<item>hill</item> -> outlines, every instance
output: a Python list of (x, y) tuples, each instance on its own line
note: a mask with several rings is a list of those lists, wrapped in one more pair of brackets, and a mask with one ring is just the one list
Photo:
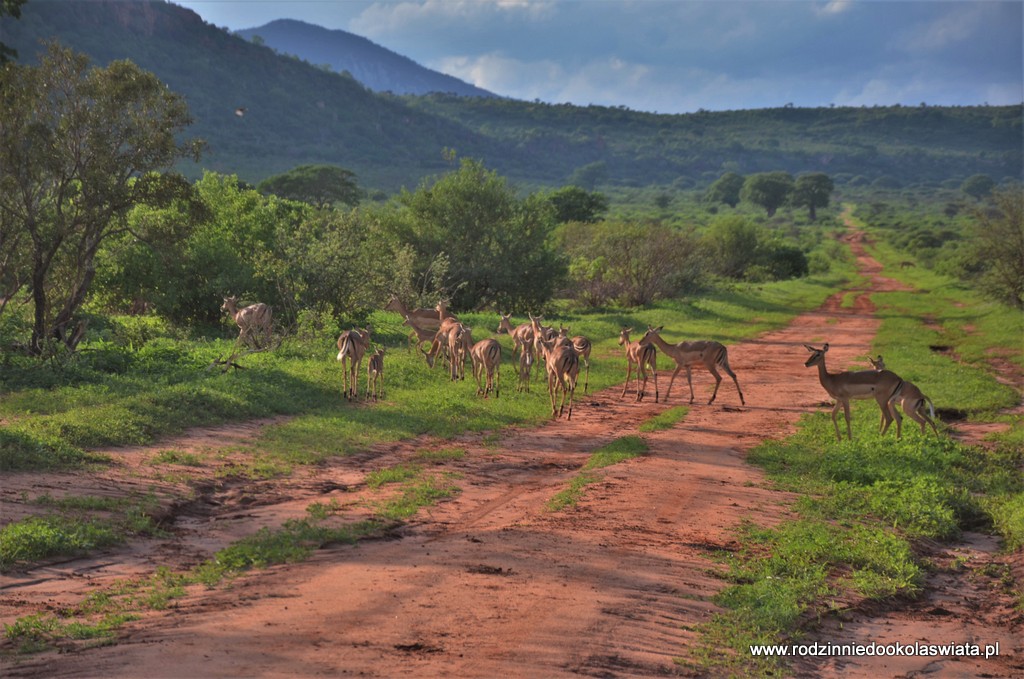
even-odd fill
[[(190, 132), (209, 141), (209, 149), (200, 166), (181, 168), (194, 177), (205, 167), (254, 182), (304, 163), (333, 163), (355, 171), (361, 186), (389, 190), (417, 185), (423, 177), (447, 170), (445, 148), (473, 157), (523, 185), (593, 184), (703, 186), (727, 170), (745, 174), (764, 170), (823, 171), (847, 181), (880, 182), (890, 186), (961, 179), (976, 173), (1020, 178), (1023, 166), (1022, 107), (901, 107), (800, 109), (796, 108), (666, 115), (637, 112), (621, 107), (553, 105), (491, 97), (466, 97), (440, 93), (420, 96), (375, 93), (353, 78), (279, 53), (205, 22), (191, 10), (156, 0), (69, 2), (65, 0), (32, 0), (23, 7), (21, 20), (4, 17), (0, 22), (4, 42), (19, 50), (22, 61), (32, 60), (42, 38), (55, 38), (104, 65), (115, 59), (129, 59), (155, 74), (187, 99), (195, 122)], [(244, 117), (234, 115), (238, 106), (247, 109)]]
[(412, 60), (376, 44), (366, 38), (341, 30), (332, 30), (295, 20), (282, 19), (254, 28), (240, 30), (235, 33), (249, 40), (262, 43), (285, 55), (293, 55), (312, 64), (329, 66), (335, 72), (349, 74), (372, 91), (419, 95), (437, 92), (472, 97), (494, 97), (492, 93), (451, 76), (423, 67)]

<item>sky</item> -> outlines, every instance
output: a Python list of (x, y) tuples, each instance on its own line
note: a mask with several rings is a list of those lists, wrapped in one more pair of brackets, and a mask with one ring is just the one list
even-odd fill
[(197, 12), (206, 22), (233, 30), (253, 28), (283, 17), (356, 34), (419, 63), (501, 95), (522, 100), (623, 107), (644, 112), (677, 113), (797, 106), (947, 105), (1022, 104), (1024, 95), (1024, 0), (457, 0), (169, 0)]

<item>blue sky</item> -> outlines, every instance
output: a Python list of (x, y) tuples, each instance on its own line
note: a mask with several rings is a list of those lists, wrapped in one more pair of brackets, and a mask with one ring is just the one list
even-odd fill
[(234, 30), (256, 27), (282, 17), (355, 33), (421, 64), (505, 96), (556, 103), (597, 104), (664, 113), (794, 106), (929, 104), (937, 105), (1020, 104), (1024, 99), (1024, 1), (944, 0), (379, 0), (169, 0), (195, 11), (207, 22)]

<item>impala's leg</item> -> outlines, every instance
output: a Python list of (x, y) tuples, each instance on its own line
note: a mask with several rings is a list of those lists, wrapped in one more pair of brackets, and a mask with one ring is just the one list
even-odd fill
[(569, 407), (567, 420), (571, 420), (573, 406), (573, 402), (574, 394), (576, 386), (576, 381), (570, 378), (569, 387), (570, 385), (569, 398)]
[[(641, 402), (646, 392), (647, 378), (647, 374), (646, 369), (642, 362), (637, 363), (637, 391), (636, 402)], [(641, 375), (642, 377), (642, 387), (641, 384)]]
[(841, 403), (837, 400), (833, 407), (831, 415), (838, 441), (842, 441), (837, 421), (838, 411), (842, 407)]
[(670, 381), (668, 388), (666, 392), (666, 402), (668, 400), (674, 380), (679, 373), (684, 367), (684, 366), (676, 364), (678, 365), (673, 372)]
[(842, 403), (848, 434), (848, 439), (852, 441), (851, 416), (851, 409), (850, 402), (847, 400)]
[(589, 359), (585, 359), (585, 387), (584, 391), (586, 392), (588, 388), (589, 380)]
[[(876, 395), (876, 400), (882, 413), (882, 417), (886, 421), (882, 431), (883, 436), (893, 421), (895, 420), (897, 427), (897, 439), (901, 438), (901, 424), (902, 418), (892, 401), (885, 396)], [(893, 395), (893, 401), (899, 396)]]
[(916, 402), (913, 408), (908, 409), (905, 404), (904, 410), (908, 416), (920, 424), (921, 432), (923, 436), (926, 432), (926, 422), (931, 425), (937, 434), (937, 430), (934, 424), (925, 412), (925, 401), (922, 399)]
[(653, 356), (650, 365), (654, 383), (655, 389), (655, 402), (658, 403), (660, 395), (659, 391), (657, 374), (656, 363), (656, 356)]
[(622, 393), (619, 399), (624, 398), (629, 387), (629, 383), (632, 372), (632, 363), (627, 358), (627, 374)]
[(715, 378), (716, 382), (712, 396), (708, 403), (710, 405), (715, 401), (722, 379), (720, 375), (713, 365), (709, 367), (709, 371), (712, 375)]
[(881, 436), (884, 436), (894, 420), (897, 422), (897, 438), (900, 438), (900, 427), (901, 417), (897, 410), (897, 406), (898, 397), (894, 397), (886, 403), (881, 416), (879, 431)]
[(691, 369), (689, 365), (685, 366), (687, 380), (688, 384), (691, 395), (689, 403), (691, 404), (695, 401), (695, 396), (692, 384), (692, 373)]

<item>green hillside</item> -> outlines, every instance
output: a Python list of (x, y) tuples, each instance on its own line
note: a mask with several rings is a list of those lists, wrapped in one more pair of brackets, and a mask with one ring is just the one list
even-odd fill
[(837, 183), (882, 181), (892, 186), (961, 179), (980, 172), (997, 179), (1022, 176), (1022, 107), (959, 107), (791, 108), (668, 115), (651, 114), (611, 107), (555, 105), (490, 98), (466, 98), (449, 95), (399, 96), (375, 94), (354, 79), (275, 52), (205, 22), (193, 12), (170, 3), (151, 0), (71, 2), (67, 0), (29, 0), (18, 20), (6, 16), (0, 23), (4, 42), (20, 51), (21, 60), (32, 60), (41, 39), (54, 37), (103, 65), (114, 59), (131, 59), (186, 97), (195, 121), (190, 133), (207, 140), (210, 148), (199, 167), (182, 168), (194, 177), (205, 167), (255, 182), (304, 163), (332, 163), (355, 171), (362, 186), (387, 190), (416, 186), (423, 177), (447, 170), (444, 148), (481, 161), (524, 185), (561, 185), (573, 180), (582, 184), (704, 186), (724, 172), (823, 171), (837, 178)]

